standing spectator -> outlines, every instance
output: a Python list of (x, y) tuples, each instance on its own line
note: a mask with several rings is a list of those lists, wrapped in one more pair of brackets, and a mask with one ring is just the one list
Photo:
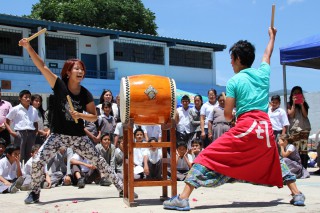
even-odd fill
[(115, 102), (114, 104), (114, 98), (112, 93), (111, 90), (107, 89), (105, 91), (104, 89), (100, 97), (99, 104), (97, 107), (99, 110), (97, 110), (99, 115), (103, 114), (103, 111), (102, 104), (107, 101), (111, 103), (112, 103), (112, 109), (110, 113), (113, 117), (115, 120), (118, 116), (118, 106)]
[(19, 146), (16, 146), (12, 144), (11, 144), (6, 147), (6, 157), (1, 159), (0, 162), (0, 193), (16, 193), (21, 187), (23, 183), (24, 179), (22, 176), (22, 172), (20, 162), (20, 150)]
[[(31, 156), (30, 155), (32, 147), (35, 143), (38, 126), (39, 117), (36, 109), (30, 105), (31, 99), (31, 95), (30, 91), (26, 90), (22, 90), (19, 95), (20, 104), (12, 108), (6, 117), (6, 121), (5, 125), (9, 132), (14, 138), (14, 143), (16, 146), (20, 146), (20, 156), (21, 154), (20, 162), (26, 163)], [(14, 132), (10, 126), (12, 121), (14, 126)]]
[(215, 89), (210, 89), (208, 92), (208, 102), (204, 103), (201, 108), (200, 113), (200, 119), (201, 137), (202, 139), (204, 144), (203, 145), (205, 149), (212, 141), (208, 138), (208, 117), (210, 113), (213, 109), (214, 107), (218, 106), (218, 102), (216, 100), (217, 93)]
[[(56, 153), (60, 147), (72, 148), (75, 152), (91, 161), (99, 170), (101, 174), (103, 174), (109, 178), (115, 186), (119, 192), (123, 191), (123, 183), (106, 162), (97, 152), (94, 145), (86, 135), (84, 128), (84, 120), (92, 122), (97, 121), (96, 109), (94, 103), (92, 94), (86, 88), (81, 85), (86, 73), (85, 65), (80, 59), (71, 59), (66, 61), (63, 66), (61, 73), (61, 79), (48, 68), (40, 57), (34, 50), (27, 39), (23, 38), (18, 42), (29, 54), (33, 62), (43, 75), (54, 92), (54, 101), (55, 101), (52, 119), (51, 129), (51, 133), (36, 156), (32, 166), (32, 189), (27, 198), (24, 200), (25, 204), (30, 204), (39, 202), (41, 177), (43, 173), (43, 167)], [(72, 110), (68, 103), (68, 96), (70, 97), (74, 110)]]
[(218, 106), (213, 108), (213, 110), (209, 113), (208, 120), (208, 135), (209, 139), (213, 142), (223, 134), (229, 130), (231, 126), (231, 122), (227, 122), (224, 115), (225, 99), (223, 95), (221, 93), (218, 97), (218, 101), (219, 105)]
[(44, 129), (44, 114), (45, 112), (42, 106), (42, 104), (43, 100), (41, 96), (37, 94), (35, 94), (31, 96), (31, 105), (37, 110), (39, 119), (38, 124), (38, 131), (36, 137), (35, 144), (40, 144), (41, 146), (44, 142), (47, 136), (47, 134), (45, 130)]
[(190, 126), (189, 113), (189, 109), (190, 99), (188, 95), (184, 95), (181, 100), (182, 106), (177, 109), (176, 117), (175, 119), (177, 128), (176, 133), (177, 142), (178, 141), (183, 141), (187, 144), (189, 143), (190, 135)]
[(149, 142), (150, 138), (156, 138), (157, 140), (157, 142), (161, 142), (162, 134), (161, 125), (147, 125), (149, 126), (144, 126), (144, 127), (147, 132), (147, 137), (144, 139)]
[(295, 175), (297, 177), (295, 178), (300, 178), (304, 179), (305, 178), (309, 178), (310, 176), (309, 172), (302, 166), (300, 156), (294, 145), (292, 145), (292, 140), (289, 136), (285, 134), (280, 136), (279, 141), (280, 149), (281, 153), (280, 153), (283, 158), (283, 160), (289, 168), (291, 173)]
[(200, 111), (203, 104), (203, 100), (201, 95), (198, 95), (194, 96), (194, 107), (189, 110), (190, 129), (191, 133), (191, 137), (192, 139), (197, 138), (201, 138), (201, 134), (200, 119)]
[(280, 135), (284, 135), (287, 134), (287, 129), (289, 125), (289, 123), (286, 111), (281, 108), (280, 107), (281, 99), (279, 95), (275, 95), (271, 97), (271, 102), (268, 111), (269, 118), (272, 125), (274, 137), (275, 137), (276, 141)]
[(293, 140), (293, 143), (298, 151), (304, 168), (307, 168), (308, 157), (307, 148), (307, 144), (309, 135), (311, 130), (311, 126), (308, 117), (308, 111), (309, 107), (303, 96), (302, 88), (300, 86), (296, 86), (292, 88), (291, 93), (289, 99), (288, 110), (289, 124), (290, 122), (289, 131), (290, 136)]
[(107, 133), (109, 134), (111, 141), (113, 141), (113, 135), (116, 125), (116, 123), (113, 116), (111, 115), (112, 107), (111, 109), (112, 104), (111, 102), (105, 101), (106, 102), (102, 103), (102, 108), (103, 112), (98, 118), (98, 130), (102, 131), (101, 132), (101, 135), (103, 135)]
[[(161, 148), (158, 148), (154, 147), (156, 148), (151, 148), (145, 149), (144, 154), (143, 152), (144, 158), (144, 173), (146, 174), (146, 178), (149, 179), (161, 179), (162, 171), (162, 152)], [(149, 142), (158, 142), (156, 138), (154, 137), (150, 137), (148, 141)]]
[[(100, 154), (106, 161), (109, 164), (113, 171), (115, 171), (115, 148), (114, 144), (111, 143), (111, 138), (109, 133), (104, 133), (106, 134), (102, 135), (100, 143), (95, 146), (97, 150)], [(101, 186), (109, 186), (113, 183), (105, 177), (102, 177), (100, 183)]]
[(6, 117), (6, 116), (9, 112), (12, 107), (11, 103), (2, 99), (1, 88), (0, 86), (0, 137), (3, 138), (6, 142), (6, 146), (10, 144), (11, 142), (9, 131), (7, 129), (5, 125)]

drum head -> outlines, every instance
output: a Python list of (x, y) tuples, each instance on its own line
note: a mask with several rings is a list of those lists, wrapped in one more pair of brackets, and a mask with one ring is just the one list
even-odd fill
[(130, 90), (129, 81), (127, 77), (123, 77), (122, 79), (121, 77), (120, 88), (120, 95), (119, 93), (120, 99), (120, 116), (122, 123), (128, 123), (129, 119), (130, 111)]

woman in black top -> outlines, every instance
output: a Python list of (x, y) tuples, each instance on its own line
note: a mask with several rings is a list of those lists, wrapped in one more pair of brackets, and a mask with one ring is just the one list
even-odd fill
[[(48, 82), (54, 93), (54, 104), (52, 121), (51, 126), (51, 133), (40, 149), (32, 164), (32, 189), (25, 201), (26, 204), (35, 203), (39, 201), (41, 176), (43, 175), (43, 166), (53, 157), (60, 147), (70, 147), (77, 153), (91, 162), (99, 169), (101, 176), (110, 179), (120, 193), (123, 188), (122, 182), (103, 158), (98, 153), (90, 139), (86, 135), (84, 129), (84, 120), (93, 122), (97, 119), (96, 110), (92, 95), (87, 89), (80, 85), (86, 73), (85, 67), (82, 61), (75, 59), (67, 60), (64, 65), (61, 72), (61, 79), (50, 70), (39, 56), (30, 45), (27, 39), (23, 39), (18, 43), (27, 50), (33, 62), (41, 72)], [(71, 97), (74, 110), (71, 110), (67, 100), (67, 94)]]

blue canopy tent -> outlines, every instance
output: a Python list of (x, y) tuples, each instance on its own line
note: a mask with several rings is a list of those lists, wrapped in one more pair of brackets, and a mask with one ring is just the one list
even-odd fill
[[(293, 66), (311, 68), (316, 69), (320, 69), (320, 33), (319, 35), (315, 35), (298, 41), (291, 44), (287, 46), (280, 48), (280, 62), (283, 67), (283, 74), (284, 92), (284, 96), (287, 97), (286, 76), (286, 66)], [(285, 108), (287, 107), (287, 103), (286, 97), (285, 99)]]

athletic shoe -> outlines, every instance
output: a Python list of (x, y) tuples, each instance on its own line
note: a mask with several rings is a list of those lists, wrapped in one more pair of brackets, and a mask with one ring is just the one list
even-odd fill
[[(119, 197), (122, 198), (124, 197), (123, 192), (122, 190), (120, 193), (119, 191)], [(134, 198), (138, 198), (138, 193), (137, 195), (134, 191)]]
[(304, 201), (305, 203), (305, 197), (303, 193), (301, 193), (299, 194), (291, 196), (294, 197), (290, 200), (290, 204), (297, 206), (305, 206)]
[(113, 183), (110, 181), (109, 180), (109, 179), (105, 177), (104, 177), (100, 180), (100, 184), (99, 182), (100, 186), (109, 186)]
[(8, 191), (11, 193), (15, 193), (21, 189), (21, 187), (24, 181), (24, 179), (21, 175), (20, 177), (18, 177), (16, 181), (10, 186)]
[(85, 186), (85, 180), (82, 176), (80, 179), (78, 179), (77, 185), (79, 189), (82, 188), (86, 187)]
[(36, 194), (35, 192), (31, 191), (28, 195), (28, 197), (24, 200), (25, 204), (31, 204), (39, 202), (40, 193)]
[(164, 209), (176, 210), (183, 211), (190, 211), (190, 207), (189, 204), (188, 199), (181, 199), (180, 200), (179, 195), (177, 195), (168, 200), (164, 201), (163, 205)]

